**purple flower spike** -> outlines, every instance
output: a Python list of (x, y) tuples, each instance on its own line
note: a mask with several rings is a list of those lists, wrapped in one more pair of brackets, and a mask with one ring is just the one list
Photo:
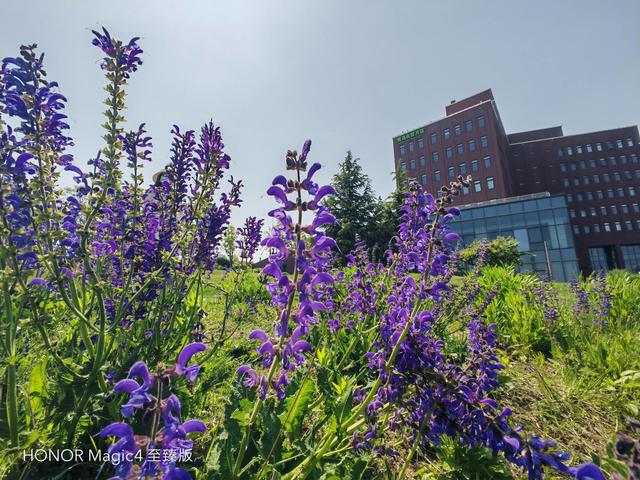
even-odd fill
[(195, 342), (183, 348), (178, 357), (178, 360), (175, 366), (177, 375), (185, 375), (188, 381), (193, 383), (195, 381), (200, 370), (200, 366), (196, 364), (187, 368), (187, 364), (190, 360), (192, 356), (199, 352), (205, 351), (207, 347), (203, 343)]

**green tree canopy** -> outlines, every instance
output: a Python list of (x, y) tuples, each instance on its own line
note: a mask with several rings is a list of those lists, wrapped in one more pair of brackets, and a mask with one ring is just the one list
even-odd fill
[(518, 249), (519, 242), (511, 237), (498, 236), (497, 238), (489, 242), (475, 241), (460, 252), (460, 259), (463, 263), (472, 264), (477, 260), (482, 243), (486, 244), (487, 255), (485, 264), (489, 265), (498, 266), (518, 266), (521, 262), (521, 258), (524, 253)]

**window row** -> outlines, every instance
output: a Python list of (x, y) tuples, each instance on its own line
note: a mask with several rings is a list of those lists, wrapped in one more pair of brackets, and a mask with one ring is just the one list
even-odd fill
[[(470, 172), (479, 172), (479, 161), (475, 159), (470, 162)], [(460, 175), (467, 175), (468, 171), (466, 162), (464, 162), (459, 164), (458, 169)], [(482, 158), (484, 168), (489, 169), (492, 163), (491, 157), (487, 155)], [(416, 159), (409, 160), (409, 170), (411, 171), (415, 170), (417, 166)], [(452, 178), (456, 176), (455, 167), (451, 166), (448, 169), (449, 178)], [(424, 167), (426, 163), (424, 156), (420, 156), (418, 160), (421, 167)], [(407, 170), (406, 162), (401, 162), (400, 167), (401, 172), (405, 173)], [(436, 170), (438, 178), (440, 174), (440, 170)]]
[[(585, 174), (582, 178), (577, 176), (573, 178), (572, 183), (569, 178), (565, 177), (562, 180), (564, 187), (568, 187), (572, 184), (575, 186), (595, 184), (601, 184), (601, 177), (598, 173), (591, 176)], [(613, 177), (613, 180), (619, 182), (624, 178), (626, 180), (633, 180), (635, 178), (640, 180), (640, 169), (636, 169), (634, 174), (628, 170), (624, 171), (622, 174), (619, 172), (613, 172), (613, 175), (609, 173), (602, 173), (602, 179), (603, 183), (609, 183)]]
[[(608, 157), (608, 159), (604, 157), (597, 160), (595, 158), (589, 159), (589, 164), (590, 168), (595, 168), (599, 165), (604, 167), (609, 166), (617, 166), (618, 160), (615, 156)], [(560, 163), (559, 166), (561, 172), (572, 171), (576, 171), (579, 165), (580, 169), (587, 169), (587, 160), (580, 160), (578, 163), (572, 162), (568, 165), (565, 163)], [(622, 155), (618, 157), (621, 165), (627, 165), (628, 163), (627, 155)], [(631, 154), (631, 164), (638, 164), (638, 158), (637, 154)]]
[(558, 147), (556, 151), (558, 157), (563, 157), (565, 154), (569, 156), (576, 154), (582, 154), (585, 150), (588, 154), (594, 151), (604, 151), (605, 145), (607, 150), (612, 150), (616, 148), (620, 149), (624, 148), (626, 142), (626, 147), (634, 147), (635, 145), (632, 138), (626, 138), (626, 140), (618, 139), (614, 141), (598, 142), (593, 145), (591, 144), (586, 144), (584, 150), (581, 145), (562, 147)]
[[(464, 122), (464, 130), (469, 133), (474, 131), (474, 124), (473, 120), (468, 120)], [(477, 128), (480, 129), (484, 128), (486, 125), (486, 121), (484, 116), (477, 116), (476, 120)], [(443, 140), (447, 140), (451, 138), (451, 128), (444, 128), (442, 131), (442, 136)], [(460, 136), (462, 133), (462, 124), (455, 124), (453, 127), (453, 132), (455, 136)], [(436, 132), (432, 132), (430, 135), (430, 140), (433, 145), (438, 144), (438, 136)]]
[[(486, 177), (485, 181), (487, 190), (495, 190), (495, 184), (494, 177)], [(479, 180), (475, 180), (473, 186), (474, 192), (482, 192), (482, 182)], [(434, 173), (434, 181), (437, 182), (441, 181), (441, 173), (438, 169)], [(426, 174), (421, 175), (421, 183), (425, 186), (428, 182), (428, 178)], [(470, 191), (468, 187), (463, 187), (463, 194), (466, 195)], [(441, 191), (438, 191), (438, 197), (441, 193)], [(450, 171), (449, 173), (451, 177), (452, 176)]]
[(570, 218), (577, 218), (578, 216), (582, 218), (593, 217), (600, 215), (603, 216), (623, 214), (628, 214), (632, 211), (635, 213), (640, 213), (640, 207), (637, 203), (633, 203), (630, 208), (627, 204), (603, 206), (595, 207), (591, 207), (588, 209), (569, 209)]
[(612, 223), (610, 222), (604, 222), (602, 226), (598, 223), (593, 224), (593, 226), (588, 225), (583, 225), (581, 229), (579, 225), (573, 225), (573, 232), (575, 235), (584, 234), (589, 234), (593, 231), (595, 233), (616, 231), (621, 233), (623, 230), (623, 224), (625, 230), (630, 231), (636, 230), (640, 231), (640, 220), (633, 221), (629, 220), (623, 222), (617, 221)]
[[(588, 200), (592, 200), (595, 198), (600, 200), (605, 198), (605, 191), (601, 190), (596, 190), (595, 194), (589, 191), (585, 192), (584, 196), (581, 194), (576, 194), (576, 201), (580, 202), (584, 199)], [(616, 197), (616, 193), (619, 198), (625, 198), (625, 188), (619, 187), (615, 189), (611, 188), (606, 189), (606, 197), (611, 199)], [(637, 188), (634, 186), (627, 186), (626, 191), (628, 196), (633, 197), (637, 195)], [(567, 197), (567, 200), (571, 202), (573, 201), (573, 197), (570, 193)]]

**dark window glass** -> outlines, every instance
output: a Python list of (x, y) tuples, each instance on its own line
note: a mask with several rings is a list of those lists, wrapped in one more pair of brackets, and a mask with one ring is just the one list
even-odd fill
[(424, 147), (424, 139), (420, 138), (419, 140), (418, 138), (418, 147), (419, 149), (423, 149)]
[(434, 162), (438, 162), (439, 160), (439, 153), (438, 151), (434, 151), (433, 153), (432, 151), (432, 161)]
[(473, 124), (472, 120), (467, 120), (465, 123), (465, 130), (468, 132), (472, 132), (473, 130)]
[(455, 124), (454, 127), (455, 136), (457, 136), (461, 135), (462, 131), (461, 126), (459, 124)]
[(443, 137), (445, 140), (450, 138), (450, 130), (449, 128), (445, 128), (443, 131)]
[(478, 172), (478, 160), (472, 160), (471, 163), (471, 168), (472, 172)]
[(426, 164), (424, 155), (422, 155), (419, 157), (419, 161), (421, 166), (425, 166), (425, 164)]
[(481, 192), (482, 188), (481, 186), (481, 182), (479, 180), (475, 180), (477, 181), (474, 181), (474, 188), (475, 192)]
[(487, 189), (489, 190), (493, 190), (494, 188), (494, 178), (492, 177), (487, 177), (486, 181), (487, 183)]
[(455, 176), (455, 171), (454, 167), (450, 166), (452, 167), (448, 167), (448, 174), (449, 178), (451, 178)]
[(436, 170), (434, 173), (434, 178), (436, 182), (439, 182), (441, 179), (441, 174), (440, 170)]
[(404, 145), (400, 145), (399, 149), (400, 153), (400, 155), (404, 155), (405, 153), (405, 147)]
[(416, 162), (415, 159), (411, 159), (410, 162), (410, 169), (413, 170), (414, 170), (416, 166)]
[(478, 118), (477, 116), (478, 128), (482, 128), (485, 127), (485, 117), (483, 116), (479, 116)]
[(468, 145), (469, 151), (475, 151), (476, 149), (476, 144), (475, 140), (469, 140)]
[(459, 170), (461, 175), (466, 175), (467, 173), (466, 167), (466, 163), (461, 163), (459, 166)]
[(437, 144), (437, 135), (436, 133), (432, 133), (430, 134), (431, 144)]
[(486, 148), (488, 145), (488, 140), (487, 136), (481, 136), (480, 139), (480, 144), (482, 148)]
[(489, 168), (491, 167), (491, 157), (489, 156), (484, 156), (483, 159), (484, 167), (488, 169)]
[(452, 158), (452, 147), (447, 147), (446, 150), (446, 158), (448, 159)]

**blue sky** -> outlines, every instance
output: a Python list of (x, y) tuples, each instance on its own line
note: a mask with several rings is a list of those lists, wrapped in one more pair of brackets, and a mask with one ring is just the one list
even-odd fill
[(360, 158), (379, 195), (386, 196), (392, 188), (392, 136), (442, 117), (445, 104), (492, 87), (508, 133), (561, 124), (566, 134), (638, 124), (640, 108), (640, 29), (640, 4), (637, 0), (597, 1), (586, 0), (562, 1), (401, 1), (363, 0), (143, 1), (98, 1), (3, 1), (3, 24), (0, 30), (0, 56), (14, 55), (21, 43), (36, 42), (45, 53), (49, 78), (58, 80), (69, 101), (68, 110), (76, 157), (82, 164), (101, 147), (102, 76), (98, 66), (99, 51), (90, 45), (91, 29), (104, 25), (119, 38), (141, 37), (144, 64), (130, 82), (127, 116), (129, 129), (145, 121), (155, 143), (153, 172), (167, 162), (171, 124), (194, 129), (211, 118), (222, 127), (228, 152), (232, 157), (232, 173), (245, 181), (244, 205), (233, 217), (239, 225), (247, 215), (264, 216), (273, 205), (264, 193), (272, 177), (282, 172), (287, 148), (300, 148), (306, 138), (314, 139), (310, 159), (324, 164), (318, 180), (328, 181), (349, 148)]

